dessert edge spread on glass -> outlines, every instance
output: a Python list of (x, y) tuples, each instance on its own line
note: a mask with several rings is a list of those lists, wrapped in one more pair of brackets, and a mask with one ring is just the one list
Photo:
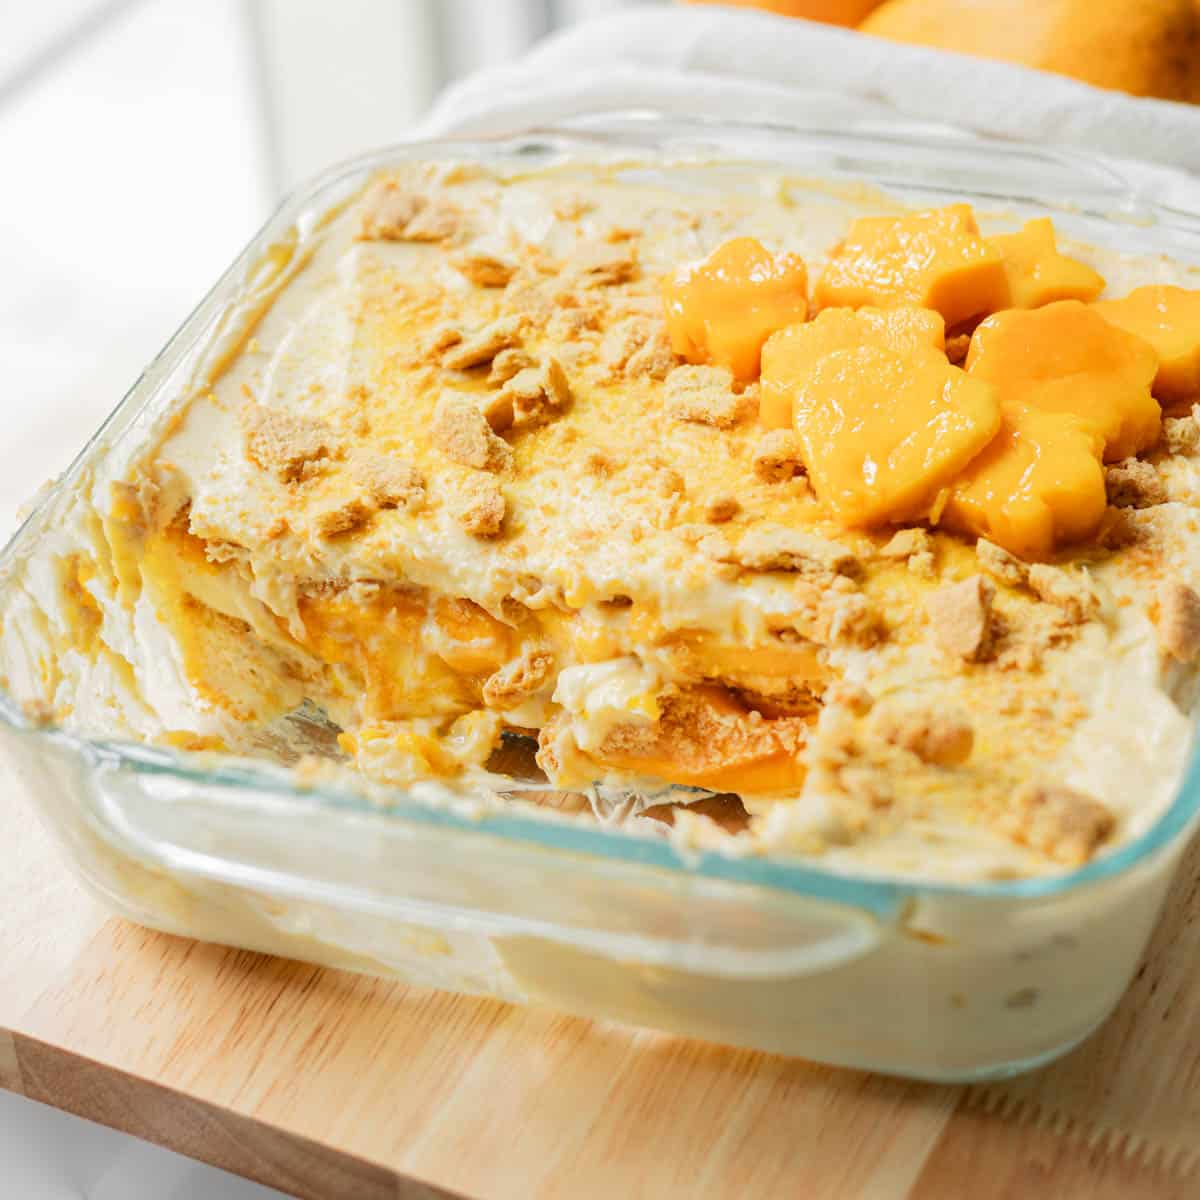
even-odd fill
[[(537, 172), (440, 164), (396, 168), (324, 219), (302, 247), (279, 246), (262, 262), (172, 409), (80, 483), (79, 504), (12, 595), (2, 633), (10, 685), (18, 696), (70, 727), (194, 749), (294, 758), (301, 729), (306, 777), (345, 771), (387, 787), (425, 784), (617, 823), (734, 853), (803, 855), (839, 869), (958, 880), (1011, 878), (1074, 867), (1143, 831), (1172, 799), (1190, 749), (1200, 643), (1200, 297), (1198, 273), (1170, 262), (1065, 243), (1048, 218), (1018, 223), (955, 205), (922, 213), (744, 168), (561, 167)], [(720, 205), (685, 178), (704, 169), (728, 173)]]

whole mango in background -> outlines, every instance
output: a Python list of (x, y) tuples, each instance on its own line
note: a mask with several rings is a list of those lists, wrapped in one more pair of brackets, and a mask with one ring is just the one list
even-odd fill
[(893, 40), (1006, 61), (1072, 77), (1102, 88), (1165, 99), (1200, 102), (1200, 5), (1194, 0), (889, 0), (860, 23), (861, 31)]
[(756, 8), (785, 16), (798, 17), (821, 22), (846, 26), (856, 26), (870, 13), (881, 4), (884, 0), (690, 0), (691, 3), (721, 3), (734, 6)]

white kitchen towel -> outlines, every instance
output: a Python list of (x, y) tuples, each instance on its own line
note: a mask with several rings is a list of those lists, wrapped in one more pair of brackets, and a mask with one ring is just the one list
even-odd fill
[(474, 75), (443, 94), (421, 133), (491, 135), (592, 111), (647, 108), (678, 114), (862, 128), (899, 117), (941, 129), (956, 128), (1200, 172), (1200, 106), (1136, 98), (1095, 88), (1070, 79), (1007, 64), (892, 43), (839, 28), (744, 10), (683, 7), (626, 12), (580, 25), (545, 40), (517, 62)]

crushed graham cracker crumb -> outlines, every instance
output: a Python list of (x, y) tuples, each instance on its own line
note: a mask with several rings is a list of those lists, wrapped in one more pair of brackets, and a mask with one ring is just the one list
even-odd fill
[(668, 410), (678, 420), (709, 425), (721, 429), (730, 429), (749, 415), (753, 402), (744, 394), (734, 393), (732, 372), (724, 368), (705, 366), (686, 365), (677, 367), (666, 378), (666, 395)]
[(638, 278), (639, 267), (635, 249), (627, 243), (599, 243), (583, 247), (573, 256), (571, 274), (581, 287), (617, 286)]
[(411, 241), (439, 241), (451, 236), (458, 230), (462, 215), (444, 200), (433, 199), (421, 193), (405, 190), (396, 180), (382, 180), (373, 185), (364, 198), (359, 233), (360, 240)]
[(397, 458), (360, 450), (350, 458), (350, 470), (353, 478), (364, 487), (374, 504), (383, 509), (416, 507), (424, 497), (425, 479), (413, 465)]
[(1194, 589), (1177, 581), (1171, 581), (1160, 587), (1158, 597), (1158, 634), (1161, 646), (1167, 654), (1180, 663), (1189, 664), (1200, 658), (1200, 597)]
[(1119, 508), (1146, 508), (1165, 503), (1168, 497), (1165, 483), (1150, 463), (1134, 458), (1127, 458), (1121, 462), (1105, 467), (1105, 479), (1109, 505)]
[(604, 335), (598, 349), (598, 361), (607, 369), (609, 378), (635, 378), (644, 377), (657, 380), (665, 379), (675, 365), (675, 358), (669, 346), (664, 322), (640, 315), (634, 315), (623, 318), (610, 327)]
[(329, 459), (336, 457), (341, 453), (340, 441), (333, 429), (322, 421), (256, 405), (249, 408), (243, 415), (246, 456), (254, 463), (286, 483), (294, 483), (309, 477)]
[(900, 747), (912, 753), (927, 764), (946, 767), (962, 765), (969, 758), (974, 744), (974, 732), (970, 723), (959, 714), (943, 712), (933, 708), (921, 707), (905, 709), (890, 706), (876, 709), (872, 723), (873, 733), (887, 743)]
[(336, 504), (317, 513), (314, 519), (314, 528), (319, 537), (332, 538), (359, 530), (369, 522), (375, 511), (375, 506), (362, 496), (355, 496), (341, 501)]
[(859, 593), (841, 597), (833, 604), (829, 624), (829, 641), (835, 645), (850, 645), (862, 648), (871, 648), (887, 637), (887, 627), (879, 610), (867, 597)]
[(439, 359), (443, 352), (453, 346), (460, 344), (463, 340), (463, 331), (456, 325), (450, 322), (442, 322), (434, 327), (425, 343), (424, 352), (424, 357), (431, 359)]
[(518, 268), (515, 261), (481, 248), (468, 248), (450, 257), (450, 263), (459, 273), (476, 285), (483, 288), (502, 288), (508, 284)]
[(981, 568), (998, 581), (1015, 588), (1024, 586), (1028, 582), (1029, 566), (1007, 550), (985, 538), (979, 538), (976, 544), (976, 556)]
[(863, 569), (861, 561), (847, 548), (806, 531), (772, 523), (760, 523), (731, 545), (718, 535), (712, 535), (715, 540), (701, 547), (720, 561), (730, 563), (749, 570), (770, 571), (785, 571), (808, 575), (841, 575), (852, 579), (860, 577)]
[(1029, 586), (1040, 599), (1061, 609), (1072, 624), (1079, 624), (1093, 616), (1099, 608), (1099, 599), (1086, 576), (1047, 564), (1035, 563), (1028, 568), (1027, 577)]
[(542, 424), (565, 411), (572, 399), (572, 389), (561, 364), (552, 356), (546, 356), (538, 366), (523, 369), (505, 384), (498, 397), (498, 402), (511, 405), (513, 415), (511, 423), (514, 428), (529, 427)]
[(554, 665), (554, 657), (551, 651), (534, 650), (525, 652), (496, 671), (484, 683), (482, 693), (484, 704), (491, 708), (502, 709), (510, 708), (525, 698), (542, 690), (551, 679)]
[(708, 500), (704, 509), (704, 517), (706, 521), (716, 524), (726, 523), (738, 514), (741, 510), (741, 503), (733, 496), (718, 496)]
[(785, 481), (806, 472), (799, 440), (791, 430), (776, 429), (763, 434), (753, 450), (752, 467), (756, 476), (766, 482), (773, 483)]
[(1108, 808), (1091, 797), (1067, 786), (1033, 782), (1021, 786), (1013, 794), (1010, 809), (999, 822), (1001, 830), (1017, 841), (1064, 864), (1077, 865), (1087, 862), (1115, 828), (1115, 818)]
[(500, 351), (492, 361), (487, 383), (494, 385), (501, 385), (507, 382), (522, 370), (537, 365), (533, 356), (523, 349), (516, 347)]
[(475, 367), (491, 364), (498, 354), (519, 345), (523, 326), (522, 317), (510, 315), (496, 319), (471, 335), (464, 335), (442, 353), (442, 367), (453, 370), (465, 370)]
[(480, 474), (466, 480), (453, 500), (455, 515), (462, 528), (472, 535), (483, 538), (494, 537), (501, 533), (506, 515), (506, 499), (495, 479), (488, 475)]
[(981, 575), (975, 575), (961, 582), (940, 589), (928, 597), (926, 607), (934, 639), (948, 654), (965, 661), (976, 662), (984, 660), (991, 651), (994, 632), (992, 610), (995, 587)]
[(443, 393), (436, 405), (431, 426), (431, 437), (434, 444), (451, 460), (462, 465), (486, 471), (498, 471), (507, 467), (512, 461), (512, 451), (505, 441), (494, 433), (483, 412), (469, 397), (452, 393)]
[(1190, 413), (1183, 417), (1164, 417), (1162, 424), (1163, 442), (1168, 453), (1172, 455), (1193, 455), (1200, 449), (1200, 404), (1193, 405)]

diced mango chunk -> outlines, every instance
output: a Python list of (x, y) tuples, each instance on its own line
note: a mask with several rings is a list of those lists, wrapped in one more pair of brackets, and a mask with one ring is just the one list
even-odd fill
[(1094, 307), (1105, 319), (1148, 342), (1158, 354), (1159, 364), (1153, 387), (1154, 393), (1168, 406), (1200, 396), (1200, 291), (1164, 285), (1138, 287), (1123, 299), (1097, 302)]
[(938, 495), (995, 435), (1001, 422), (994, 390), (949, 364), (933, 344), (935, 327), (918, 316), (907, 317), (908, 341), (891, 330), (893, 344), (888, 345), (874, 316), (830, 313), (812, 324), (790, 330), (768, 343), (764, 387), (787, 389), (792, 397), (794, 426), (811, 483), (819, 499), (848, 527), (928, 517)]
[(857, 310), (838, 308), (824, 310), (811, 323), (782, 330), (771, 337), (763, 348), (759, 417), (767, 428), (792, 428), (793, 396), (796, 376), (820, 355), (869, 343), (904, 355), (924, 349), (944, 354), (944, 323), (938, 312), (909, 305), (886, 309), (866, 307)]
[(992, 236), (985, 240), (1002, 254), (1009, 287), (1009, 307), (1029, 309), (1064, 299), (1092, 301), (1104, 290), (1104, 278), (1085, 264), (1059, 252), (1053, 222), (1048, 217), (1027, 221), (1019, 232)]
[(1072, 413), (1047, 411), (1018, 405), (1006, 408), (1002, 428), (994, 440), (968, 467), (952, 490), (940, 520), (948, 528), (987, 538), (1024, 559), (1043, 559), (1060, 544), (1083, 539), (1095, 531), (1106, 509), (1106, 490), (1101, 458), (1103, 440), (1094, 427)]
[(1158, 356), (1146, 341), (1106, 321), (1092, 308), (1072, 299), (1029, 311), (1011, 309), (988, 318), (974, 331), (967, 359), (968, 375), (993, 385), (1004, 409), (1016, 406), (1037, 408), (1047, 412), (1073, 413), (1090, 425), (1104, 440), (1104, 461), (1118, 461), (1153, 446), (1160, 434), (1161, 409), (1149, 390), (1157, 370)]
[(740, 237), (722, 244), (704, 260), (682, 267), (662, 285), (668, 333), (674, 352), (694, 364), (709, 364), (728, 368), (743, 383), (758, 378), (762, 345), (773, 332), (808, 319), (807, 272), (803, 260), (791, 254), (772, 255), (754, 238)]
[(816, 287), (814, 298), (817, 308), (877, 306), (884, 307), (905, 303), (938, 310), (949, 327), (1007, 305), (1009, 289), (1002, 253), (982, 238), (970, 207), (959, 203), (946, 208), (896, 217), (861, 218), (853, 222), (845, 239), (834, 251)]

